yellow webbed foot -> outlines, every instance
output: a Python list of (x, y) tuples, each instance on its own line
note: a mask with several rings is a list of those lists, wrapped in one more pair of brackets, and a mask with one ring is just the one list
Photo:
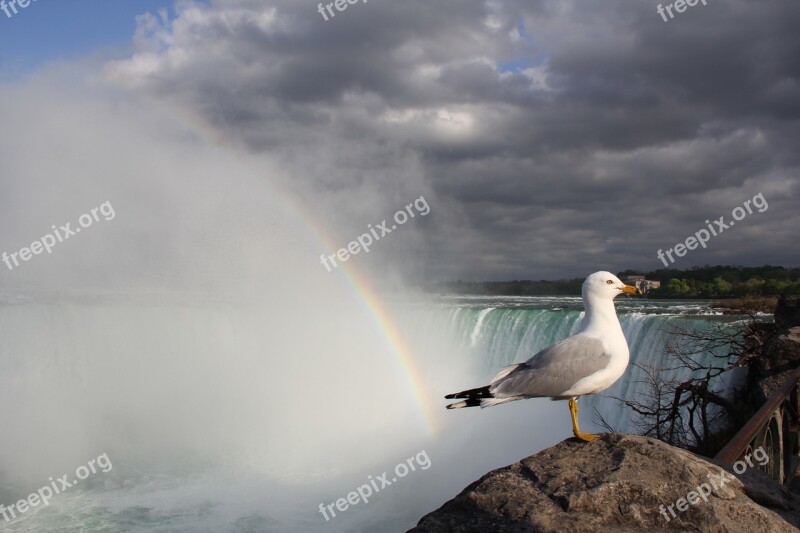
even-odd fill
[(595, 439), (599, 438), (600, 435), (596, 434), (588, 433), (574, 432), (575, 437), (585, 442), (590, 442)]
[(569, 405), (573, 428), (573, 433), (576, 438), (585, 442), (590, 442), (595, 439), (599, 438), (599, 435), (590, 433), (582, 433), (579, 428), (578, 418), (578, 414), (577, 399), (573, 398), (569, 400)]

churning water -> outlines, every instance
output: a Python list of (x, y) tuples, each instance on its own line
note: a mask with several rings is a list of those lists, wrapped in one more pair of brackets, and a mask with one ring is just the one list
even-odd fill
[[(419, 398), (412, 395), (401, 366), (384, 354), (386, 341), (364, 319), (309, 300), (293, 308), (191, 295), (30, 294), (22, 291), (2, 295), (0, 316), (0, 502), (8, 507), (66, 473), (74, 480), (76, 468), (105, 452), (114, 468), (97, 473), (10, 521), (0, 517), (0, 531), (164, 532), (179, 531), (404, 531), (489, 469), (507, 464), (571, 436), (566, 403), (532, 399), (485, 410), (445, 411), (443, 394), (486, 383), (500, 367), (524, 360), (542, 348), (577, 331), (583, 314), (580, 298), (517, 298), (491, 297), (390, 298), (388, 305), (419, 373), (417, 387), (427, 395), (433, 428), (420, 423)], [(703, 303), (619, 300), (616, 307), (635, 362), (664, 367), (669, 324), (702, 326), (731, 318), (714, 315)], [(319, 504), (330, 504), (423, 450), (431, 460), (430, 469), (415, 471), (328, 521), (319, 511)], [(598, 396), (581, 400), (582, 427), (591, 432), (594, 407), (620, 432), (629, 429), (627, 414), (614, 400)], [(630, 366), (624, 377), (604, 394), (611, 396), (634, 395), (640, 370)]]

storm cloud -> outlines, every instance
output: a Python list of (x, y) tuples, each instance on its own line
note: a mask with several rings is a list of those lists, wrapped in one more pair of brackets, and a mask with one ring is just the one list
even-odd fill
[(424, 193), (432, 213), (359, 261), (369, 267), (390, 265), (408, 279), (484, 279), (572, 277), (599, 269), (659, 269), (656, 249), (669, 247), (760, 192), (771, 208), (674, 264), (679, 268), (705, 264), (798, 264), (796, 228), (800, 226), (797, 141), (800, 137), (800, 3), (789, 0), (707, 2), (665, 22), (656, 12), (656, 3), (506, 0), (372, 1), (352, 7), (325, 22), (313, 2), (221, 0), (208, 3), (180, 2), (174, 16), (156, 12), (139, 17), (133, 56), (106, 64), (105, 75), (126, 88), (193, 115), (227, 142), (281, 169), (281, 178), (344, 245), (362, 231)]

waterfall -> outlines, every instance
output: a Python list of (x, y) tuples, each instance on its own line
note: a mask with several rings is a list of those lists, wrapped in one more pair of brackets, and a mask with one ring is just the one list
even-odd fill
[[(577, 333), (584, 315), (580, 298), (498, 298), (464, 299), (442, 303), (438, 306), (413, 311), (416, 318), (409, 327), (426, 333), (422, 336), (429, 339), (446, 332), (453, 337), (454, 350), (473, 371), (474, 384), (487, 382), (500, 368), (523, 361), (551, 344)], [(630, 398), (643, 392), (645, 373), (639, 366), (657, 368), (676, 366), (674, 361), (670, 361), (665, 348), (668, 341), (675, 340), (674, 326), (703, 330), (715, 322), (733, 320), (710, 312), (703, 302), (658, 302), (639, 300), (624, 300), (617, 304), (619, 319), (630, 349), (631, 363), (623, 376), (605, 392), (582, 399), (582, 419), (587, 420), (594, 408), (616, 431), (631, 432), (637, 431), (628, 418), (631, 413), (612, 398)], [(682, 368), (663, 371), (662, 376), (669, 379), (686, 379), (692, 373)]]
[(493, 310), (496, 308), (490, 306), (489, 308), (482, 310), (479, 314), (474, 328), (470, 336), (471, 343), (470, 344), (471, 348), (475, 346), (478, 336), (480, 333), (484, 318)]
[[(577, 331), (584, 315), (580, 298), (488, 298), (390, 299), (387, 304), (414, 367), (415, 388), (424, 392), (439, 428), (433, 433), (419, 431), (419, 399), (409, 393), (409, 374), (365, 316), (320, 302), (268, 305), (195, 297), (25, 296), (0, 298), (0, 405), (0, 504), (14, 503), (47, 480), (106, 452), (115, 469), (59, 496), (42, 512), (7, 525), (9, 531), (80, 529), (87, 520), (136, 529), (229, 530), (232, 522), (245, 524), (238, 531), (306, 531), (406, 530), (423, 514), (486, 471), (539, 451), (570, 434), (566, 405), (536, 399), (482, 411), (476, 410), (445, 411), (443, 394), (486, 383), (500, 368), (521, 361)], [(670, 324), (704, 327), (727, 318), (710, 315), (703, 304), (622, 300), (616, 304), (633, 362), (665, 367)], [(416, 473), (371, 502), (328, 523), (319, 515), (318, 504), (335, 500), (408, 455), (425, 449), (434, 463), (429, 473)], [(594, 395), (581, 400), (582, 427), (591, 432), (593, 407), (619, 431), (631, 431), (626, 410), (610, 398)], [(603, 395), (626, 397), (637, 392), (642, 371), (633, 366)]]

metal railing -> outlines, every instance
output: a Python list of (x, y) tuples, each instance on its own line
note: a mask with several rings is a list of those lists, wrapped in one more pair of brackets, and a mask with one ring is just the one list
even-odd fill
[(714, 459), (724, 464), (732, 464), (748, 455), (761, 446), (768, 455), (769, 460), (764, 466), (759, 468), (780, 484), (786, 484), (792, 481), (798, 465), (798, 439), (800, 424), (800, 366), (792, 372), (789, 378), (763, 405), (716, 456)]

